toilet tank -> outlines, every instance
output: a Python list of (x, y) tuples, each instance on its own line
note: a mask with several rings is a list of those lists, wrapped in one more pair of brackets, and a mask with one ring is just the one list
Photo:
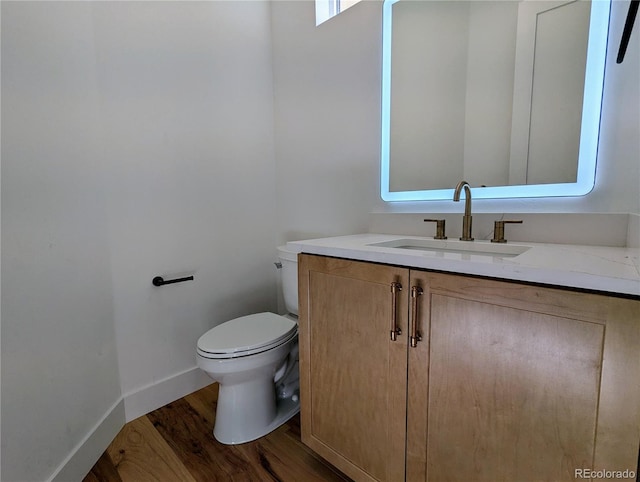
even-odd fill
[(280, 246), (278, 249), (278, 256), (282, 266), (281, 273), (281, 277), (284, 301), (287, 312), (296, 315), (298, 314), (298, 272), (297, 253), (286, 248), (286, 246)]

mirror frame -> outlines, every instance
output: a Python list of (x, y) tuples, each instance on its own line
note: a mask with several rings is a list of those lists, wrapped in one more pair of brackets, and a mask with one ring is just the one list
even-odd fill
[[(529, 198), (579, 196), (587, 194), (594, 188), (595, 180), (602, 98), (603, 90), (611, 0), (592, 0), (586, 66), (583, 108), (578, 161), (577, 181), (573, 183), (501, 186), (472, 188), (474, 199)], [(390, 129), (391, 93), (391, 69), (392, 5), (401, 0), (384, 0), (383, 5), (382, 59), (381, 164), (381, 197), (386, 202), (403, 201), (452, 200), (454, 186), (450, 189), (407, 191), (390, 191)]]

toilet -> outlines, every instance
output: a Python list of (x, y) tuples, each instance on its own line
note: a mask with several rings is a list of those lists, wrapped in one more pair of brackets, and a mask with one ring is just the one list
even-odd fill
[(197, 343), (197, 365), (219, 384), (219, 389), (214, 430), (215, 439), (224, 444), (239, 444), (258, 439), (274, 430), (299, 412), (298, 325), (297, 254), (279, 246), (278, 251), (282, 276), (282, 286), (287, 315), (282, 315), (266, 312), (240, 317), (223, 323), (211, 329), (201, 336)]

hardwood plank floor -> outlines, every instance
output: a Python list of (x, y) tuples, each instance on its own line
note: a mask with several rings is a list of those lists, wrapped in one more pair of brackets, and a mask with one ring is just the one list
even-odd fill
[(233, 446), (223, 445), (216, 441), (212, 433), (215, 416), (218, 385), (213, 384), (126, 424), (82, 482), (191, 482), (232, 481), (247, 482), (264, 481), (301, 482), (347, 481), (351, 480), (304, 445), (300, 439), (299, 415), (295, 417), (272, 433), (254, 442)]

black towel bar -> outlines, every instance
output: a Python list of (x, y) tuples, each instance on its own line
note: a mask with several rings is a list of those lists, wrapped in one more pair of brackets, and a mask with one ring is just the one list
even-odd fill
[(180, 278), (169, 280), (164, 280), (162, 276), (157, 276), (153, 278), (152, 283), (155, 286), (161, 286), (185, 281), (194, 280), (194, 276), (191, 276)]
[(618, 53), (616, 61), (619, 64), (623, 62), (631, 34), (637, 14), (640, 3), (640, 0), (631, 0), (629, 5), (629, 9), (627, 15), (623, 31)]

